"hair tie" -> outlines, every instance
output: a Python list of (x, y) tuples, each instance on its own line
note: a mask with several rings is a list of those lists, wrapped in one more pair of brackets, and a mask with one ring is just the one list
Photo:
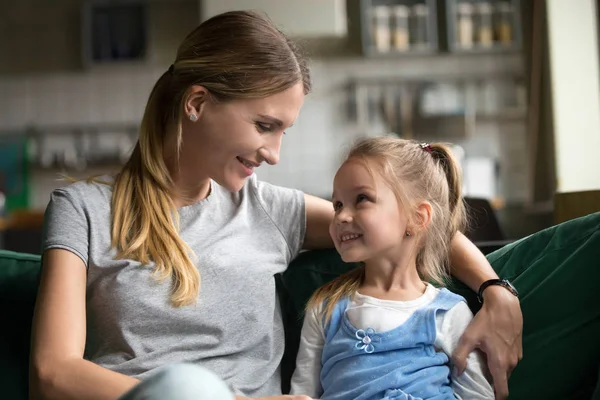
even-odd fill
[(428, 143), (421, 143), (420, 146), (421, 148), (429, 153), (432, 153), (433, 151), (431, 145)]
[(174, 70), (174, 64), (171, 64), (169, 68), (168, 69), (168, 73), (172, 75)]

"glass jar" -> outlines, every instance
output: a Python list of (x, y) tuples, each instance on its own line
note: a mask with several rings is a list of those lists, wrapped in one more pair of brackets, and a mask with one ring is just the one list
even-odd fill
[(430, 40), (428, 31), (429, 27), (429, 8), (426, 4), (418, 3), (413, 5), (411, 10), (410, 25), (410, 34), (411, 44), (415, 47), (421, 49), (429, 47), (429, 39)]
[(385, 53), (390, 51), (391, 43), (391, 29), (390, 25), (391, 9), (387, 6), (376, 6), (372, 8), (372, 31), (373, 45), (378, 52)]
[(405, 5), (397, 5), (392, 8), (392, 22), (393, 30), (392, 40), (395, 51), (405, 51), (410, 48), (409, 31), (409, 8)]
[(497, 43), (504, 46), (508, 46), (512, 45), (514, 39), (513, 36), (513, 10), (512, 6), (509, 2), (501, 1), (495, 5), (494, 15), (495, 39)]
[(473, 5), (468, 2), (462, 2), (457, 5), (457, 33), (456, 42), (459, 47), (467, 49), (473, 47), (473, 39), (474, 35), (473, 26)]
[(475, 40), (478, 45), (482, 47), (493, 47), (493, 40), (492, 8), (491, 3), (487, 2), (476, 3), (475, 15), (476, 13), (475, 36)]

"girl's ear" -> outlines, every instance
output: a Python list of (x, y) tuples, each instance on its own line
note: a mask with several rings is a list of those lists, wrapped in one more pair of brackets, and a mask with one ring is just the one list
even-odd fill
[(432, 215), (432, 208), (430, 202), (421, 202), (416, 208), (415, 218), (414, 222), (415, 230), (420, 231), (425, 230), (431, 221)]

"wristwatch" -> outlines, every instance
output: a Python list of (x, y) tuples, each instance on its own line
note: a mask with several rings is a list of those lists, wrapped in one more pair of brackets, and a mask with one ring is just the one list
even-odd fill
[(514, 286), (506, 279), (491, 279), (486, 281), (481, 285), (477, 294), (477, 297), (480, 303), (483, 303), (483, 293), (486, 288), (493, 285), (498, 285), (503, 287), (510, 291), (514, 296), (518, 297), (518, 292)]

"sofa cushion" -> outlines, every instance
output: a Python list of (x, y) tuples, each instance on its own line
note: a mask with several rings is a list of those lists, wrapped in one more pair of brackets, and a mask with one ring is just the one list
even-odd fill
[(12, 399), (28, 399), (28, 361), (29, 355), (31, 323), (41, 267), (39, 256), (0, 250), (0, 323), (1, 327), (0, 332), (0, 384), (1, 398)]
[(593, 388), (597, 384), (600, 361), (600, 298), (597, 294), (600, 280), (600, 213), (594, 213), (544, 230), (503, 248), (489, 255), (488, 259), (499, 275), (512, 281), (519, 291), (524, 321), (523, 339), (524, 357), (512, 374), (509, 383), (514, 398), (549, 398), (590, 399)]

